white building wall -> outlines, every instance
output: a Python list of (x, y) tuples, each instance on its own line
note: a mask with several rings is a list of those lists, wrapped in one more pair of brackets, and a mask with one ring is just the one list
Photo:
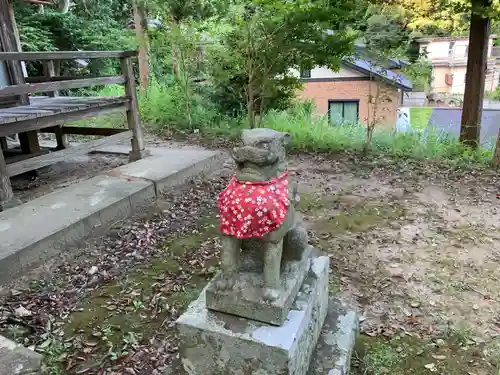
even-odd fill
[[(338, 78), (345, 78), (362, 77), (366, 76), (362, 73), (345, 66), (341, 66), (338, 72), (336, 72), (326, 67), (318, 67), (311, 69), (311, 79), (317, 79)], [(291, 75), (298, 78), (300, 77), (300, 73), (297, 69), (293, 69), (289, 71)]]

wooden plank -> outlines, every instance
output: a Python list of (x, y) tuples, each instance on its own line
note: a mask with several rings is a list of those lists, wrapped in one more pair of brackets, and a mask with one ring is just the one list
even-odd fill
[(144, 143), (141, 120), (138, 106), (136, 84), (131, 60), (126, 58), (121, 58), (121, 68), (122, 74), (126, 77), (125, 90), (126, 95), (131, 101), (126, 113), (127, 117), (128, 126), (133, 132), (134, 136), (132, 140), (132, 145), (131, 160), (136, 160), (141, 159), (145, 149)]
[(45, 155), (39, 156), (23, 161), (7, 165), (7, 172), (10, 177), (51, 165), (64, 161), (73, 156), (82, 154), (86, 154), (95, 150), (103, 146), (118, 143), (132, 138), (133, 132), (129, 130), (118, 134), (82, 144), (74, 147), (65, 149), (60, 151), (56, 151)]
[(15, 154), (11, 152), (5, 153), (7, 165), (16, 163), (21, 161), (30, 159), (37, 156), (44, 155), (52, 151), (45, 149), (37, 153), (31, 154), (25, 154), (15, 153)]
[(26, 61), (49, 60), (63, 60), (86, 59), (109, 58), (119, 58), (134, 57), (138, 55), (138, 51), (56, 51), (54, 52), (0, 52), (0, 60), (17, 61)]
[[(35, 118), (49, 116), (62, 113), (75, 112), (92, 108), (104, 108), (111, 105), (128, 103), (129, 99), (125, 97), (116, 97), (111, 99), (99, 100), (99, 98), (88, 98), (93, 100), (65, 100), (61, 97), (49, 98), (51, 100), (33, 100), (33, 103), (28, 106), (22, 106), (6, 109), (0, 109), (0, 125)], [(80, 98), (74, 97), (74, 99), (78, 99)]]
[[(127, 131), (127, 129), (112, 128), (90, 127), (68, 126), (62, 126), (60, 128), (63, 134), (82, 135), (107, 136), (109, 136), (121, 133)], [(41, 132), (46, 133), (55, 133), (57, 128), (46, 128)]]
[(84, 99), (76, 100), (67, 100), (61, 97), (56, 97), (58, 98), (53, 98), (49, 101), (36, 102), (29, 107), (40, 109), (43, 110), (43, 109), (56, 110), (58, 109), (62, 111), (67, 110), (73, 110), (79, 108), (83, 109), (90, 107), (100, 107), (120, 103), (124, 103), (129, 102), (129, 99), (125, 97), (117, 98), (114, 100), (108, 100), (104, 99), (102, 100), (95, 98), (92, 100), (82, 100)]
[(65, 89), (70, 89), (105, 85), (116, 84), (124, 84), (126, 81), (125, 77), (121, 76), (113, 76), (109, 77), (103, 77), (88, 79), (83, 79), (67, 81), (38, 83), (36, 84), (25, 84), (8, 86), (0, 88), (0, 97), (14, 95), (19, 95), (35, 93), (40, 93), (60, 90)]
[(67, 113), (62, 113), (50, 116), (36, 118), (15, 122), (0, 124), (0, 137), (3, 136), (10, 135), (26, 131), (43, 129), (49, 127), (65, 124), (101, 115), (118, 112), (127, 109), (128, 105), (123, 103), (114, 104), (107, 107), (97, 108), (90, 108), (85, 110)]
[(25, 80), (28, 83), (34, 83), (51, 82), (66, 81), (71, 80), (82, 79), (99, 78), (99, 76), (87, 75), (89, 76), (55, 76), (51, 77), (43, 76), (36, 76), (26, 77)]

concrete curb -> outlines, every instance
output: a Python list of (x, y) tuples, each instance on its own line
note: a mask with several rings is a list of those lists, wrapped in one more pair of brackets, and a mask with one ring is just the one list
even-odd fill
[(15, 343), (1, 336), (0, 337), (0, 375), (37, 375), (41, 374), (40, 369), (41, 369), (42, 355)]
[(178, 150), (166, 149), (152, 156), (113, 170), (107, 173), (54, 192), (19, 206), (0, 213), (0, 285), (26, 272), (70, 247), (76, 245), (96, 228), (109, 226), (132, 215), (148, 206), (167, 190), (179, 187), (192, 177), (210, 172), (218, 163), (223, 154), (204, 150)]

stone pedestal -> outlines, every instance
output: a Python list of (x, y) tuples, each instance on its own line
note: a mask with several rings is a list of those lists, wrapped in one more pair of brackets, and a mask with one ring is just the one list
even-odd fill
[(20, 375), (36, 375), (41, 374), (42, 358), (40, 354), (13, 342), (0, 335), (0, 374), (5, 375), (19, 374)]
[(312, 354), (316, 346), (328, 309), (328, 281), (329, 259), (325, 256), (310, 258), (310, 268), (284, 323), (280, 327), (207, 309), (204, 289), (200, 297), (189, 306), (187, 310), (177, 321), (181, 350), (182, 372), (191, 375), (307, 375)]
[(253, 257), (246, 254), (241, 254), (249, 259), (241, 263), (247, 264), (247, 268), (241, 270), (234, 288), (226, 291), (221, 291), (217, 289), (217, 282), (221, 275), (217, 275), (208, 285), (206, 289), (206, 304), (209, 309), (271, 324), (280, 326), (285, 323), (290, 309), (310, 269), (312, 248), (311, 246), (307, 246), (302, 255), (302, 259), (295, 261), (289, 260), (285, 262), (287, 268), (282, 270), (281, 275), (281, 280), (282, 292), (277, 300), (269, 303), (264, 302), (262, 298), (262, 288), (263, 284), (262, 275), (262, 271), (263, 265), (258, 264), (254, 267), (248, 267), (251, 259), (262, 259), (264, 256), (257, 256)]
[(331, 299), (329, 305), (328, 312), (323, 327), (322, 331), (312, 358), (309, 370), (308, 375), (346, 375), (349, 373), (350, 361), (354, 347), (359, 324), (357, 314), (337, 300)]

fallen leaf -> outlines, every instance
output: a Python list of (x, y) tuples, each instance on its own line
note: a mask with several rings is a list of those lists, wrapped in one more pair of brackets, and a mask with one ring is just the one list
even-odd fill
[(432, 355), (433, 358), (437, 360), (445, 360), (447, 357), (443, 355)]

